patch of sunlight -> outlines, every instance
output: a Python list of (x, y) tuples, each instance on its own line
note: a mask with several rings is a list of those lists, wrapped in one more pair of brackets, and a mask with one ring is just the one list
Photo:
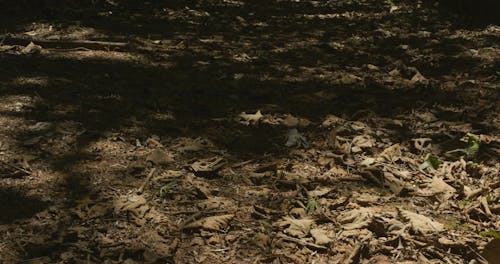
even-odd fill
[(12, 80), (12, 85), (17, 86), (47, 86), (49, 83), (49, 78), (45, 76), (21, 76)]
[(143, 56), (126, 52), (111, 51), (89, 50), (76, 50), (72, 51), (65, 51), (59, 52), (55, 51), (51, 52), (48, 56), (52, 58), (67, 58), (79, 60), (92, 59), (112, 60), (119, 61), (144, 61), (145, 59)]

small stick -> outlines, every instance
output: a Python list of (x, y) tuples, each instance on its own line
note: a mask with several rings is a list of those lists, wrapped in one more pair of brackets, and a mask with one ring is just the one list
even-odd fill
[(327, 247), (304, 241), (303, 241), (299, 239), (287, 236), (283, 234), (279, 233), (278, 236), (279, 237), (285, 240), (299, 244), (303, 246), (311, 247), (316, 249), (320, 249), (324, 250), (328, 248)]
[(0, 160), (1, 163), (16, 170), (20, 171), (28, 175), (29, 175), (32, 173), (27, 170), (20, 167), (15, 166), (4, 161)]
[(153, 168), (149, 173), (147, 177), (143, 183), (137, 191), (137, 194), (142, 194), (145, 188), (146, 188), (154, 174), (155, 174), (156, 168)]
[(483, 196), (480, 201), (482, 205), (484, 208), (485, 212), (488, 217), (492, 217), (493, 215), (489, 207), (488, 203), (487, 198)]
[(241, 162), (231, 165), (231, 168), (237, 168), (245, 165), (250, 163), (254, 161), (255, 160), (250, 159), (252, 160), (249, 160)]
[(469, 200), (473, 199), (480, 195), (481, 195), (487, 191), (489, 190), (486, 188), (480, 188), (478, 189), (472, 190), (471, 192), (466, 195), (466, 199)]
[(356, 245), (351, 253), (348, 257), (343, 263), (347, 264), (358, 263), (355, 261), (359, 261), (359, 258), (362, 250), (368, 242), (369, 238), (370, 240), (372, 236), (371, 235), (367, 235)]

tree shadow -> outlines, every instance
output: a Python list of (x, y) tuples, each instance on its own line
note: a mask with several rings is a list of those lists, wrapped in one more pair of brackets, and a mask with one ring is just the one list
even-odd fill
[[(334, 114), (348, 120), (364, 119), (372, 115), (387, 117), (440, 103), (451, 104), (462, 101), (459, 93), (440, 89), (441, 75), (463, 73), (469, 68), (482, 62), (480, 58), (454, 56), (463, 51), (457, 44), (471, 44), (465, 39), (449, 39), (434, 45), (425, 37), (418, 37), (419, 29), (415, 24), (433, 32), (439, 31), (429, 21), (423, 26), (406, 14), (390, 16), (378, 14), (382, 4), (367, 6), (351, 1), (337, 6), (316, 6), (311, 2), (280, 2), (256, 1), (240, 4), (203, 3), (199, 1), (152, 1), (138, 5), (136, 1), (120, 1), (117, 7), (98, 0), (94, 6), (85, 1), (80, 9), (57, 9), (58, 4), (23, 15), (22, 11), (11, 16), (5, 26), (7, 30), (26, 28), (26, 22), (43, 21), (61, 28), (76, 26), (90, 28), (98, 32), (96, 40), (117, 40), (131, 43), (124, 51), (53, 50), (32, 55), (0, 54), (0, 79), (4, 80), (0, 89), (0, 98), (28, 98), (27, 102), (20, 102), (20, 110), (1, 110), (2, 116), (22, 119), (34, 125), (40, 122), (52, 123), (56, 128), (53, 133), (44, 133), (36, 146), (26, 146), (22, 143), (39, 135), (29, 127), (18, 127), (14, 136), (17, 150), (48, 161), (51, 169), (65, 176), (60, 183), (69, 207), (87, 195), (94, 195), (93, 199), (99, 199), (99, 186), (89, 184), (90, 172), (79, 166), (81, 162), (99, 160), (99, 154), (92, 154), (95, 142), (112, 137), (134, 139), (142, 144), (153, 134), (171, 143), (178, 137), (208, 138), (235, 160), (240, 161), (271, 153), (279, 155), (289, 152), (282, 144), (288, 127), (266, 125), (246, 126), (234, 120), (242, 112), (250, 113), (259, 110), (269, 114), (289, 114), (310, 119), (318, 125), (327, 114)], [(388, 73), (398, 66), (394, 61), (399, 61), (399, 65), (416, 67), (426, 76), (437, 80), (427, 85), (389, 89), (386, 84), (368, 76), (354, 82), (338, 82), (345, 76), (367, 71), (367, 64), (377, 64), (381, 71)], [(49, 206), (42, 202), (31, 200), (13, 192), (0, 193), (0, 200), (11, 201), (0, 208), (8, 213), (0, 222), (10, 223), (20, 217), (30, 217)], [(429, 50), (446, 56), (433, 65), (425, 58), (417, 61), (405, 45), (417, 51)], [(377, 31), (376, 24), (393, 23), (401, 27), (393, 29), (405, 34), (393, 36), (386, 32)], [(124, 177), (126, 170), (116, 170), (112, 177)], [(25, 210), (15, 211), (22, 202), (28, 205)], [(76, 127), (67, 128), (69, 121), (78, 122)], [(411, 137), (403, 132), (396, 137)], [(22, 16), (21, 20), (14, 22), (15, 16)], [(350, 47), (346, 39), (357, 44)], [(129, 146), (138, 143), (126, 141)], [(413, 77), (408, 73), (406, 79)]]
[(7, 224), (12, 223), (17, 220), (20, 220), (32, 217), (37, 213), (42, 211), (49, 207), (50, 203), (43, 200), (39, 198), (27, 196), (21, 192), (12, 189), (0, 188), (0, 207), (0, 224)]

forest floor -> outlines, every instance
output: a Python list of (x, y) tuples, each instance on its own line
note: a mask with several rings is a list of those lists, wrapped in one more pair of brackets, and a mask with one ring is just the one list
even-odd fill
[(80, 1), (77, 6), (27, 7), (2, 8), (20, 19), (4, 18), (0, 41), (0, 254), (0, 263), (486, 263), (499, 263), (500, 242), (500, 110), (500, 26), (472, 25), (428, 7), (380, 0), (344, 1), (234, 1), (226, 0), (146, 1), (138, 8), (125, 1)]

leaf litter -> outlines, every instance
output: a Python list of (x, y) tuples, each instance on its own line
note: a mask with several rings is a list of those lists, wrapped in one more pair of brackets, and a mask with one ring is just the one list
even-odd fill
[[(58, 46), (53, 49), (34, 40), (21, 45), (0, 43), (0, 59), (15, 70), (0, 73), (5, 81), (0, 108), (4, 114), (0, 119), (0, 180), (2, 185), (0, 229), (6, 238), (0, 244), (0, 259), (9, 263), (24, 261), (35, 263), (419, 263), (495, 263), (499, 258), (498, 239), (500, 186), (498, 156), (500, 152), (498, 102), (497, 45), (492, 42), (500, 32), (495, 24), (480, 30), (450, 29), (448, 18), (436, 15), (436, 9), (400, 1), (385, 3), (368, 0), (358, 4), (367, 10), (360, 14), (346, 1), (293, 3), (302, 11), (283, 16), (282, 2), (270, 1), (264, 10), (250, 2), (227, 1), (223, 4), (210, 1), (180, 8), (151, 2), (134, 14), (106, 11), (98, 16), (136, 22), (153, 18), (178, 23), (185, 34), (167, 36), (156, 34), (130, 36), (137, 47), (124, 51), (80, 49), (79, 63), (57, 69), (62, 78), (50, 76), (55, 57), (65, 61), (74, 52)], [(56, 42), (60, 35), (71, 28), (33, 23), (28, 33), (51, 27), (48, 37)], [(112, 70), (94, 61), (97, 71), (80, 66), (103, 54), (118, 61)], [(34, 70), (10, 59), (37, 59), (50, 58)], [(133, 65), (146, 64), (144, 75), (121, 64), (133, 57)], [(138, 96), (129, 87), (152, 85), (151, 94)], [(254, 11), (234, 17), (227, 6), (242, 7)], [(123, 1), (108, 1), (105, 9), (122, 8)], [(42, 89), (48, 83), (60, 93), (53, 97)], [(267, 22), (259, 21), (258, 12), (274, 12)], [(365, 17), (377, 30), (369, 30), (356, 17)], [(76, 106), (69, 103), (76, 93), (83, 98)], [(153, 51), (155, 59), (139, 56)], [(30, 89), (36, 96), (16, 93)], [(204, 30), (194, 30), (188, 25), (199, 25)], [(178, 54), (186, 61), (171, 61)], [(422, 19), (412, 11), (421, 12), (426, 19)], [(229, 61), (239, 62), (227, 69)], [(104, 32), (94, 37), (102, 40)], [(137, 110), (131, 118), (130, 109)]]

